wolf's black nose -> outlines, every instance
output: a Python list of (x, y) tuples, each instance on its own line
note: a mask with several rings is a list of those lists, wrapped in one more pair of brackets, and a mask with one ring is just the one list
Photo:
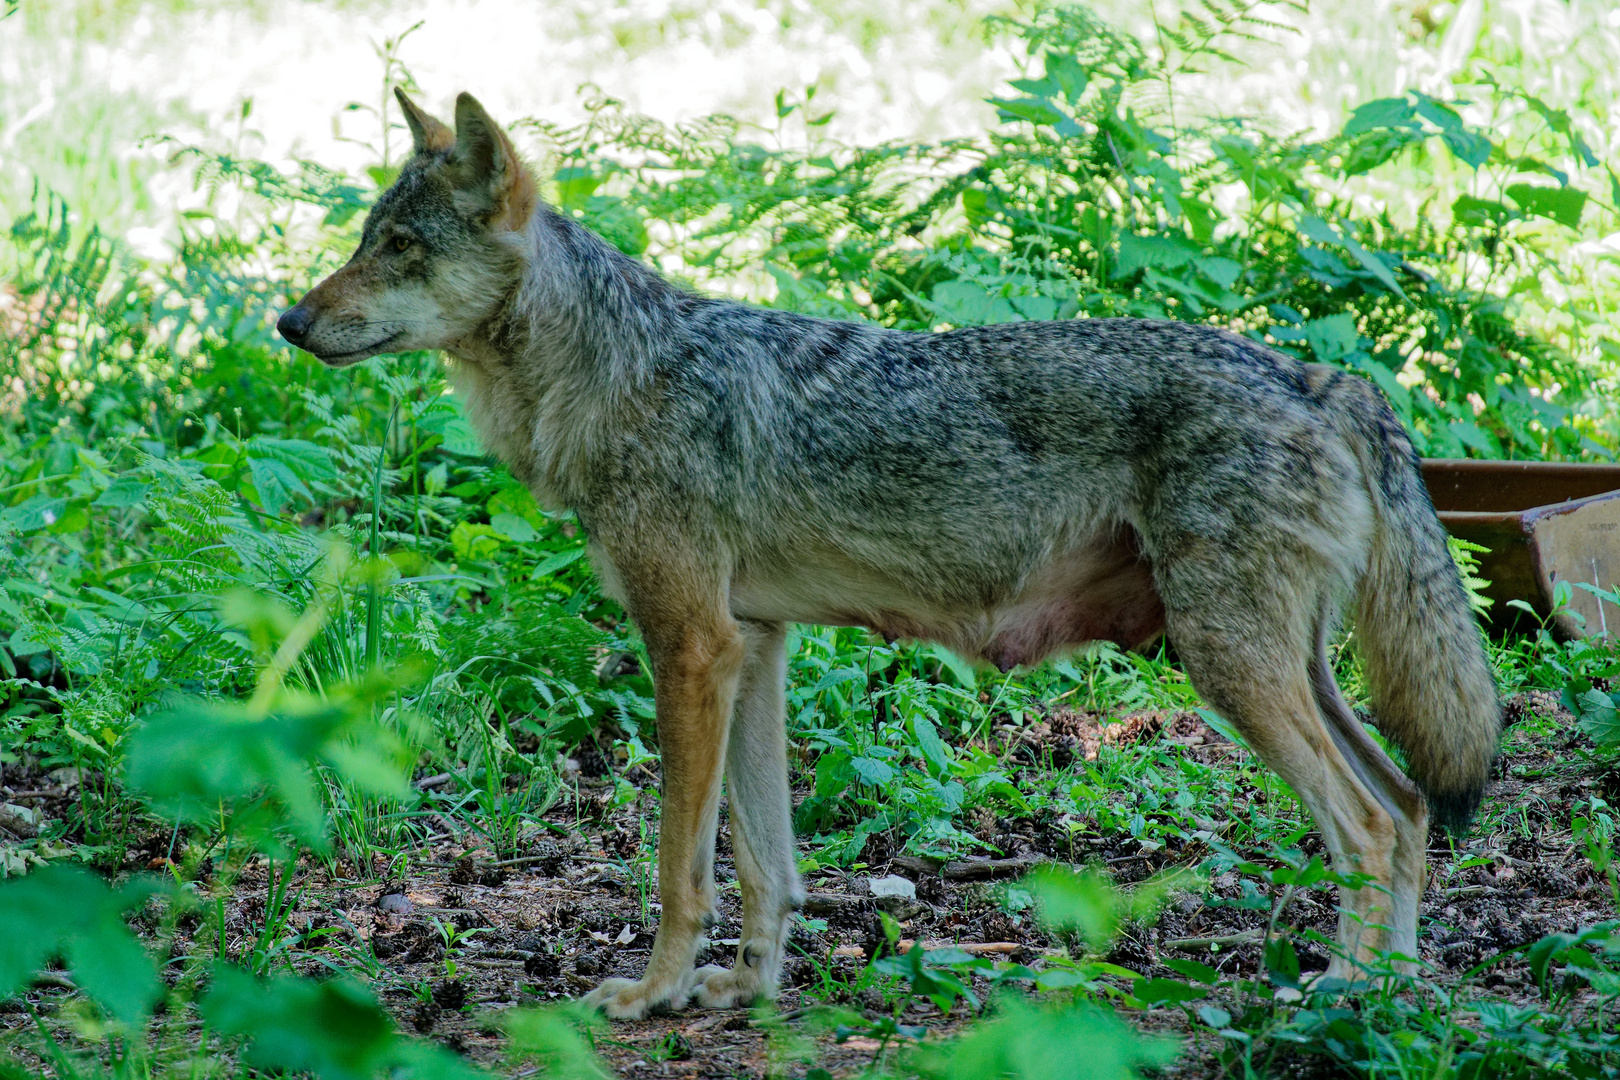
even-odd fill
[(283, 314), (278, 321), (277, 330), (284, 339), (295, 345), (300, 345), (307, 335), (314, 320), (313, 314), (302, 306), (298, 305)]

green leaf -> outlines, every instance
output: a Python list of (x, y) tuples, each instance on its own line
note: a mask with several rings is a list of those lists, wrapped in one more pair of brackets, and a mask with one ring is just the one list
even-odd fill
[(999, 118), (1004, 122), (1013, 122), (1022, 121), (1041, 126), (1054, 126), (1066, 118), (1045, 98), (1028, 97), (1019, 99), (989, 98), (989, 103), (997, 107)]
[(554, 175), (554, 180), (557, 185), (557, 204), (568, 210), (584, 209), (587, 200), (602, 183), (603, 178), (584, 167), (572, 166), (558, 169)]
[(1488, 162), (1494, 147), (1489, 138), (1481, 133), (1472, 130), (1460, 129), (1442, 131), (1442, 139), (1455, 156), (1477, 170)]
[(1464, 193), (1454, 201), (1451, 208), (1454, 220), (1461, 224), (1474, 227), (1499, 227), (1519, 215), (1498, 201), (1482, 199)]
[(1045, 71), (1047, 80), (1056, 84), (1065, 99), (1072, 105), (1078, 102), (1088, 86), (1089, 76), (1085, 70), (1072, 56), (1049, 49), (1045, 55)]
[(124, 508), (141, 504), (145, 499), (151, 485), (131, 475), (124, 475), (116, 478), (113, 483), (96, 498), (92, 505), (109, 508)]
[(246, 453), (250, 456), (256, 456), (280, 461), (302, 479), (322, 481), (336, 479), (336, 467), (327, 448), (306, 440), (274, 438), (257, 434), (246, 442)]
[(1568, 113), (1564, 110), (1552, 108), (1536, 96), (1526, 93), (1519, 94), (1549, 125), (1554, 132), (1564, 135), (1571, 149), (1587, 168), (1596, 168), (1600, 163), (1585, 140), (1573, 126)]
[(1164, 957), (1161, 962), (1171, 969), (1194, 980), (1210, 986), (1217, 986), (1223, 982), (1223, 978), (1217, 970), (1195, 961), (1173, 957)]
[(594, 1011), (577, 1004), (569, 1006), (513, 1009), (503, 1014), (500, 1021), (507, 1034), (514, 1052), (522, 1058), (536, 1061), (542, 1076), (556, 1080), (605, 1080), (612, 1075), (594, 1051), (585, 1034), (593, 1025), (602, 1026), (602, 1018)]
[(1172, 1003), (1179, 1003), (1198, 999), (1207, 995), (1208, 991), (1177, 980), (1154, 978), (1152, 979), (1138, 979), (1133, 986), (1132, 996), (1145, 1005)]
[(95, 918), (73, 929), (66, 941), (65, 958), (77, 982), (86, 993), (119, 1019), (134, 1023), (143, 1021), (162, 994), (155, 963), (144, 947), (129, 931), (115, 907), (104, 907)]
[(1071, 930), (1080, 934), (1094, 951), (1103, 949), (1116, 936), (1120, 915), (1120, 900), (1110, 880), (1095, 871), (1078, 873), (1059, 867), (1049, 867), (1035, 871), (1021, 883), (1039, 902), (1041, 923), (1054, 930)]
[(498, 532), (515, 541), (526, 543), (538, 539), (539, 534), (525, 519), (514, 514), (501, 512), (491, 514), (491, 526)]
[(1590, 691), (1580, 698), (1580, 719), (1578, 725), (1593, 741), (1599, 748), (1620, 747), (1620, 713), (1609, 698), (1596, 691)]
[(976, 228), (981, 227), (994, 217), (994, 211), (991, 207), (988, 194), (982, 188), (967, 188), (962, 191), (961, 198), (962, 209), (970, 224)]
[(993, 1077), (1003, 1080), (1124, 1080), (1141, 1075), (1141, 1069), (1162, 1067), (1176, 1058), (1178, 1050), (1175, 1040), (1145, 1037), (1111, 1011), (1087, 1004), (1042, 1008), (1010, 996), (999, 1002), (995, 1018), (968, 1027), (963, 1034), (936, 1044), (931, 1040), (916, 1049), (914, 1058), (922, 1075), (933, 1080), (982, 1080)]
[(1220, 214), (1200, 199), (1192, 196), (1186, 196), (1181, 199), (1182, 214), (1192, 232), (1194, 240), (1201, 245), (1209, 243), (1213, 238), (1215, 226), (1221, 219)]
[(307, 500), (312, 499), (309, 483), (322, 483), (336, 479), (336, 468), (328, 451), (317, 444), (302, 440), (254, 436), (247, 441), (245, 448), (251, 480), (264, 508), (271, 513), (279, 513), (295, 496)]
[(123, 913), (144, 904), (156, 889), (155, 883), (139, 880), (113, 893), (98, 876), (76, 866), (55, 864), (0, 885), (0, 998), (8, 998), (26, 985), (49, 958), (61, 954), (84, 991), (117, 1018), (130, 1022), (142, 1021), (162, 994), (155, 964), (122, 920)]
[(1553, 220), (1572, 229), (1578, 228), (1587, 198), (1586, 192), (1570, 187), (1545, 187), (1520, 183), (1509, 186), (1504, 193), (1526, 212)]
[[(507, 514), (520, 518), (533, 528), (540, 528), (546, 519), (545, 514), (532, 495), (524, 486), (512, 484), (503, 488), (490, 497), (487, 508), (492, 517), (499, 514)], [(517, 539), (517, 535), (508, 533)]]
[(248, 1039), (243, 1061), (259, 1069), (310, 1072), (328, 1080), (370, 1080), (391, 1063), (399, 1040), (389, 1019), (368, 991), (347, 979), (322, 982), (284, 976), (261, 982), (235, 966), (216, 966), (212, 986), (198, 1008), (209, 1026), (222, 1034)]
[(1393, 131), (1376, 131), (1360, 136), (1347, 150), (1342, 161), (1342, 169), (1346, 175), (1353, 176), (1368, 172), (1392, 158), (1405, 148), (1423, 142), (1422, 133), (1414, 130)]
[(1357, 107), (1342, 129), (1345, 135), (1355, 135), (1379, 129), (1408, 127), (1416, 123), (1416, 112), (1411, 102), (1406, 97), (1376, 99)]
[(1198, 246), (1183, 237), (1154, 235), (1142, 236), (1124, 232), (1120, 238), (1120, 246), (1114, 269), (1114, 277), (1126, 277), (1144, 268), (1174, 269), (1192, 262), (1200, 253)]
[(1047, 98), (1059, 92), (1061, 88), (1056, 82), (1047, 78), (1035, 79), (1027, 79), (1019, 78), (1009, 80), (1009, 85), (1029, 95), (1043, 98)]
[(1230, 721), (1209, 709), (1199, 708), (1195, 710), (1208, 726), (1215, 731), (1240, 747), (1247, 747), (1246, 741), (1242, 735)]
[(1357, 347), (1359, 337), (1355, 317), (1348, 313), (1338, 313), (1304, 323), (1305, 339), (1319, 361), (1334, 362), (1342, 360)]
[(468, 457), (484, 457), (485, 451), (474, 429), (461, 410), (458, 400), (452, 399), (449, 407), (435, 412), (424, 425), (427, 430), (436, 431), (443, 439), (443, 448), (450, 453)]
[(1231, 289), (1242, 273), (1242, 264), (1234, 260), (1219, 256), (1200, 256), (1194, 260), (1194, 264), (1203, 275), (1224, 289)]
[(940, 737), (932, 721), (925, 715), (917, 713), (912, 715), (910, 722), (919, 748), (927, 762), (932, 766), (936, 776), (948, 773), (953, 760), (950, 750)]
[(532, 574), (533, 579), (537, 580), (551, 575), (577, 561), (585, 555), (586, 551), (584, 545), (566, 550), (557, 552), (549, 556), (538, 564)]
[(1270, 980), (1276, 985), (1295, 989), (1299, 988), (1300, 966), (1292, 940), (1286, 937), (1273, 937), (1266, 944), (1264, 952), (1264, 963)]
[(957, 325), (986, 325), (1020, 321), (1021, 315), (1006, 298), (990, 291), (976, 281), (954, 280), (938, 283), (932, 290), (931, 297), (941, 318)]
[(1501, 450), (1492, 437), (1472, 422), (1454, 420), (1448, 422), (1447, 427), (1462, 443), (1488, 457), (1501, 457)]
[(54, 535), (65, 535), (85, 528), (90, 522), (87, 499), (69, 499), (64, 507), (60, 517), (50, 525), (48, 531)]
[(398, 795), (404, 793), (404, 767), (410, 760), (397, 735), (372, 719), (365, 698), (330, 701), (288, 700), (278, 712), (256, 719), (242, 706), (226, 703), (186, 702), (152, 717), (131, 734), (126, 745), (126, 781), (132, 790), (147, 797), (155, 809), (171, 818), (192, 819), (266, 791), (250, 824), (250, 839), (274, 851), (273, 831), (286, 830), (303, 842), (322, 850), (326, 847), (325, 816), (310, 775), (310, 765), (321, 761), (369, 792)]
[(1320, 244), (1329, 244), (1340, 247), (1350, 253), (1362, 267), (1372, 274), (1391, 291), (1405, 299), (1406, 295), (1394, 277), (1388, 265), (1363, 247), (1353, 238), (1340, 232), (1316, 216), (1307, 214), (1300, 219), (1300, 232)]
[(887, 763), (865, 756), (851, 758), (851, 765), (862, 781), (874, 787), (880, 787), (894, 781), (894, 770)]
[(977, 691), (977, 676), (973, 665), (942, 645), (930, 644), (920, 648), (919, 652), (939, 662), (943, 670), (950, 672), (958, 685), (969, 691)]
[(449, 537), (453, 549), (460, 561), (482, 562), (491, 557), (508, 537), (491, 525), (466, 521), (458, 523), (451, 531)]
[(61, 520), (67, 509), (67, 499), (46, 495), (37, 495), (0, 512), (0, 521), (12, 525), (18, 532), (27, 533), (51, 527)]
[(1459, 114), (1450, 106), (1420, 92), (1413, 91), (1416, 112), (1439, 129), (1442, 138), (1454, 155), (1477, 170), (1489, 160), (1493, 147), (1488, 137), (1467, 127)]

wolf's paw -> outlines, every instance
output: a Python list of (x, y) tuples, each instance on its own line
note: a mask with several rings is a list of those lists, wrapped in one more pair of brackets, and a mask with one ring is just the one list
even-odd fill
[(694, 1001), (702, 1007), (720, 1009), (750, 1006), (766, 993), (758, 971), (740, 965), (733, 970), (716, 965), (708, 965), (695, 971), (696, 981), (692, 996)]
[(612, 978), (605, 981), (588, 994), (584, 1000), (589, 1006), (600, 1009), (609, 1018), (619, 1020), (639, 1020), (651, 1015), (661, 1015), (682, 1009), (691, 995), (691, 987), (695, 972), (676, 982)]

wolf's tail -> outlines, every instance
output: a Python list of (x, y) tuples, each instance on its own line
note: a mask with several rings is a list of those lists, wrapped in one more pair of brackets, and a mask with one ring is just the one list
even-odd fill
[(1433, 822), (1461, 834), (1477, 810), (1495, 758), (1502, 713), (1480, 633), (1420, 471), (1418, 458), (1399, 420), (1376, 388), (1360, 377), (1314, 367), (1311, 376), (1328, 417), (1359, 458), (1376, 517), (1367, 567), (1358, 587), (1356, 634), (1371, 693), (1375, 726), (1405, 753), (1407, 772), (1426, 796)]

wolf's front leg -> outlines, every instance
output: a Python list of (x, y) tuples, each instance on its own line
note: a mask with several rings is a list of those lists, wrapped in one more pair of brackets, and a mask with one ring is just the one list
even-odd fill
[(691, 995), (696, 974), (693, 966), (706, 929), (716, 920), (713, 857), (722, 770), (731, 710), (745, 653), (744, 638), (730, 617), (721, 613), (711, 620), (689, 621), (674, 630), (644, 621), (642, 628), (654, 666), (655, 700), (662, 769), (662, 807), (658, 859), (659, 898), (663, 910), (647, 970), (641, 980), (609, 979), (586, 998), (615, 1019), (639, 1019), (650, 1013), (682, 1008)]
[(796, 869), (786, 757), (784, 627), (779, 623), (743, 623), (747, 653), (732, 719), (726, 773), (732, 844), (743, 900), (743, 927), (734, 968), (708, 966), (699, 970), (693, 998), (702, 1006), (723, 1008), (747, 1005), (776, 994), (789, 915), (803, 903), (804, 895)]

